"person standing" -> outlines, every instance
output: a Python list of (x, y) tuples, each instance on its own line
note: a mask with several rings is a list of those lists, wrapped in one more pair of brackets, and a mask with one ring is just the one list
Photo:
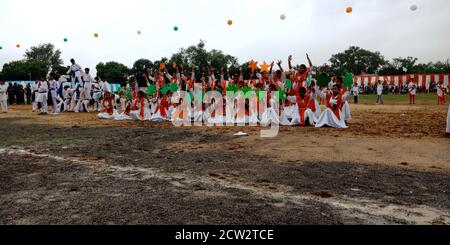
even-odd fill
[(83, 71), (81, 66), (76, 63), (74, 59), (70, 59), (71, 65), (68, 71), (71, 77), (72, 86), (73, 88), (77, 88), (78, 86), (78, 84), (82, 83), (82, 77)]
[(7, 88), (8, 100), (8, 104), (10, 105), (14, 104), (15, 97), (14, 88), (12, 84), (10, 82)]
[(436, 87), (438, 99), (438, 105), (445, 105), (446, 101), (446, 95), (445, 90), (446, 92), (445, 85), (444, 87), (443, 82), (440, 82)]
[(383, 91), (384, 87), (381, 80), (378, 81), (377, 90), (377, 104), (383, 104), (383, 100), (382, 95), (383, 97)]
[(27, 104), (30, 105), (32, 101), (31, 102), (32, 95), (31, 86), (29, 82), (26, 86), (25, 90), (26, 96)]
[(8, 112), (7, 101), (8, 98), (7, 97), (8, 88), (3, 80), (0, 80), (0, 105), (3, 113), (7, 113)]
[(55, 79), (55, 73), (50, 73), (49, 78), (49, 92), (50, 90), (49, 96), (51, 96), (51, 98), (49, 98), (51, 102), (52, 112), (55, 115), (59, 113), (59, 112), (57, 104), (57, 98), (58, 94), (57, 91), (58, 83)]
[(409, 100), (410, 104), (415, 104), (415, 100), (417, 91), (417, 87), (416, 84), (415, 84), (413, 79), (412, 78), (409, 84), (408, 83), (409, 96)]
[(41, 111), (39, 115), (44, 115), (48, 114), (48, 102), (47, 104), (49, 88), (48, 83), (45, 79), (41, 79), (43, 80), (39, 81), (38, 85), (37, 102), (41, 104), (40, 111)]
[(357, 104), (358, 104), (359, 94), (359, 87), (357, 83), (354, 83), (352, 90), (352, 91), (354, 98), (354, 103)]
[(38, 108), (38, 100), (37, 102), (38, 94), (38, 87), (40, 82), (37, 79), (34, 84), (33, 84), (31, 88), (32, 92), (32, 98), (31, 96), (32, 106), (32, 112), (35, 112)]

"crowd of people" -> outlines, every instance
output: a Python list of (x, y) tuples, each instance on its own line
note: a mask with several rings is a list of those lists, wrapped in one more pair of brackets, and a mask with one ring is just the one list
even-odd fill
[[(294, 69), (290, 55), (287, 70), (283, 69), (281, 60), (276, 63), (278, 69), (275, 69), (275, 61), (260, 71), (253, 69), (251, 75), (245, 79), (241, 69), (236, 75), (225, 69), (218, 70), (212, 69), (204, 70), (198, 75), (195, 66), (184, 69), (180, 66), (174, 66), (175, 70), (171, 75), (163, 63), (159, 70), (153, 71), (150, 67), (132, 78), (125, 75), (118, 90), (113, 90), (108, 82), (101, 76), (92, 78), (89, 68), (84, 69), (72, 59), (70, 68), (66, 74), (50, 73), (48, 77), (38, 80), (32, 85), (27, 85), (25, 89), (20, 86), (11, 85), (6, 88), (9, 104), (31, 103), (33, 111), (39, 110), (41, 114), (47, 114), (50, 105), (52, 114), (63, 112), (88, 112), (92, 110), (99, 113), (98, 119), (125, 120), (174, 121), (181, 122), (200, 122), (210, 124), (257, 124), (266, 125), (275, 124), (289, 126), (299, 125), (304, 126), (347, 128), (352, 117), (347, 99), (352, 95), (357, 104), (359, 94), (368, 88), (362, 88), (356, 83), (351, 86), (344, 86), (343, 77), (335, 76), (325, 85), (316, 81), (313, 66), (308, 56), (309, 67), (303, 64)], [(373, 91), (378, 95), (377, 104), (383, 104), (383, 94), (392, 89), (379, 81)], [(408, 91), (411, 105), (415, 103), (415, 97), (418, 88), (413, 80), (403, 88)], [(445, 89), (437, 86), (439, 103), (445, 103)], [(321, 104), (325, 105), (325, 110), (321, 110)]]

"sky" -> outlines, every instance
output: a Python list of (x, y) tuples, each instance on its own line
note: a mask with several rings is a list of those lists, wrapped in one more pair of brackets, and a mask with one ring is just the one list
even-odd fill
[[(136, 59), (144, 58), (155, 60), (170, 56), (181, 48), (196, 44), (201, 40), (206, 40), (206, 49), (219, 49), (238, 58), (240, 63), (251, 60), (264, 61), (283, 60), (286, 65), (288, 55), (293, 55), (295, 64), (306, 63), (307, 52), (315, 65), (325, 64), (332, 55), (355, 45), (369, 50), (381, 52), (387, 59), (410, 56), (419, 58), (419, 62), (444, 61), (450, 58), (450, 1), (445, 0), (230, 0), (48, 0), (0, 0), (0, 26), (2, 31), (0, 35), (0, 68), (4, 63), (22, 59), (26, 49), (34, 45), (51, 42), (61, 51), (65, 65), (69, 64), (70, 58), (74, 58), (81, 66), (93, 69), (98, 62), (117, 61), (131, 67)], [(350, 5), (354, 11), (348, 15), (345, 10)], [(416, 11), (409, 10), (412, 4), (419, 6)], [(231, 26), (227, 25), (228, 20), (234, 21)], [(285, 20), (279, 19), (282, 14), (286, 16)], [(93, 33), (98, 33), (99, 37), (95, 38)], [(16, 44), (20, 44), (21, 48), (16, 48)], [(174, 31), (176, 25), (180, 30)]]

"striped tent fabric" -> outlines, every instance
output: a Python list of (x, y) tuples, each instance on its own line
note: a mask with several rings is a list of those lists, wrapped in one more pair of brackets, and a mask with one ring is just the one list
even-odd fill
[(397, 75), (395, 76), (391, 75), (385, 76), (371, 75), (355, 76), (354, 81), (360, 86), (369, 86), (374, 85), (380, 80), (390, 85), (394, 85), (398, 86), (402, 85), (406, 85), (413, 79), (416, 84), (420, 87), (428, 89), (433, 81), (437, 83), (443, 82), (445, 87), (449, 87), (450, 74), (433, 74), (429, 75), (423, 74), (410, 74), (406, 75)]

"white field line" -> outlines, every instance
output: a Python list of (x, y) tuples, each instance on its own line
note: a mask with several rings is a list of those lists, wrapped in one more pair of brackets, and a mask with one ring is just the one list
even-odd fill
[[(178, 180), (187, 183), (199, 183), (210, 186), (219, 186), (223, 188), (232, 188), (247, 191), (257, 196), (274, 200), (285, 203), (292, 203), (296, 205), (304, 206), (306, 201), (320, 202), (344, 210), (343, 215), (357, 217), (365, 219), (369, 223), (377, 223), (381, 222), (372, 220), (371, 216), (375, 216), (385, 220), (383, 217), (393, 218), (405, 221), (411, 224), (431, 224), (437, 221), (444, 224), (450, 224), (450, 210), (441, 210), (424, 205), (408, 206), (385, 203), (375, 200), (350, 198), (346, 197), (321, 198), (311, 195), (297, 194), (287, 191), (279, 191), (257, 186), (253, 183), (235, 182), (229, 180), (203, 176), (197, 176), (181, 173), (168, 173), (155, 168), (146, 168), (131, 166), (124, 167), (122, 166), (109, 165), (101, 161), (84, 160), (73, 158), (68, 158), (46, 154), (38, 154), (27, 150), (14, 148), (0, 148), (0, 154), (23, 155), (52, 159), (57, 161), (66, 162), (70, 162), (92, 168), (100, 167), (109, 173), (109, 175), (125, 179), (158, 179), (171, 182)], [(139, 178), (135, 177), (136, 174), (141, 174)], [(280, 189), (290, 189), (285, 186)]]

